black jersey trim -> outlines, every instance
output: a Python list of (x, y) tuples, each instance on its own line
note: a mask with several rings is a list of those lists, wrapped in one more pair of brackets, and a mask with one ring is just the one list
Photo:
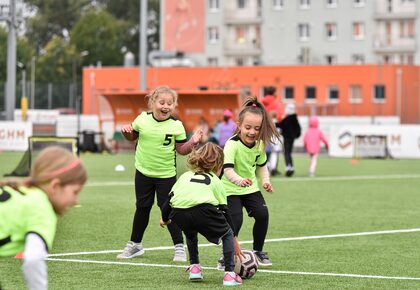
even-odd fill
[(234, 164), (231, 163), (227, 163), (223, 165), (223, 169), (228, 168), (234, 168)]
[(245, 147), (246, 145), (246, 147), (251, 149), (252, 148), (256, 145), (256, 142), (254, 142), (254, 144), (250, 146), (249, 146), (243, 142), (240, 138), (239, 134), (237, 134), (233, 136), (228, 140), (236, 141), (240, 141)]
[(41, 238), (45, 245), (45, 247), (48, 253), (49, 251), (47, 244), (45, 240), (40, 234), (36, 232), (30, 231), (31, 232), (27, 232), (26, 235), (26, 236), (30, 234), (35, 234)]
[(187, 139), (182, 139), (184, 140), (175, 140), (175, 143), (183, 143), (187, 142)]
[(9, 236), (3, 239), (0, 239), (0, 247), (1, 247), (11, 242), (11, 236)]
[(161, 120), (156, 119), (153, 113), (154, 112), (147, 112), (147, 115), (150, 115), (151, 114), (153, 119), (157, 122), (163, 122), (169, 120), (176, 120), (174, 121), (178, 120), (174, 117), (172, 116), (169, 116), (167, 119)]
[(267, 164), (267, 160), (262, 164), (257, 164), (257, 166), (262, 167), (266, 165)]

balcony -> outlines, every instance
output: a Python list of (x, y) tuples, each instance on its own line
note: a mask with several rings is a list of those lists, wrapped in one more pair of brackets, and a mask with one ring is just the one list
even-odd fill
[(224, 52), (226, 56), (257, 56), (261, 54), (262, 52), (261, 48), (258, 41), (246, 40), (241, 41), (226, 40), (224, 43)]
[(416, 50), (416, 44), (415, 39), (406, 39), (388, 40), (384, 37), (385, 38), (377, 38), (374, 42), (374, 51), (377, 53), (414, 53)]

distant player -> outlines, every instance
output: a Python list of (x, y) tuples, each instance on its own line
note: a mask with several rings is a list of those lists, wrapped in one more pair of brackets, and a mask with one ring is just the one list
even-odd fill
[(41, 152), (35, 160), (29, 177), (20, 183), (4, 181), (0, 183), (0, 256), (12, 256), (23, 251), (23, 272), (28, 289), (48, 289), (46, 258), (48, 253), (52, 246), (55, 235), (57, 223), (57, 215), (63, 215), (67, 209), (78, 203), (78, 195), (87, 179), (87, 173), (81, 161), (69, 151), (61, 147), (51, 146)]
[(203, 279), (202, 271), (199, 260), (198, 245), (198, 233), (202, 234), (209, 241), (218, 245), (222, 240), (223, 246), (225, 276), (224, 274), (223, 285), (230, 286), (234, 286), (242, 284), (242, 279), (234, 272), (234, 254), (241, 256), (242, 252), (232, 229), (232, 221), (227, 206), (227, 202), (224, 188), (219, 178), (223, 164), (223, 151), (219, 146), (212, 143), (207, 143), (202, 147), (192, 152), (188, 159), (188, 163), (191, 169), (181, 176), (174, 186), (162, 213), (161, 226), (171, 224), (171, 220), (177, 224), (185, 234), (190, 258), (189, 277), (190, 281), (199, 281)]
[(265, 145), (274, 138), (279, 138), (280, 136), (267, 112), (262, 104), (254, 97), (245, 102), (242, 109), (239, 114), (238, 122), (238, 126), (235, 133), (226, 143), (224, 150), (224, 173), (222, 179), (228, 198), (228, 206), (232, 216), (236, 236), (238, 236), (243, 222), (243, 208), (245, 208), (249, 216), (254, 218), (255, 222), (253, 228), (253, 249), (260, 266), (270, 266), (272, 263), (267, 255), (263, 250), (264, 243), (268, 228), (269, 216), (267, 207), (258, 185), (256, 173), (260, 176), (263, 188), (268, 192), (272, 192), (273, 188), (270, 182), (265, 149)]
[[(176, 156), (175, 151), (182, 155), (190, 153), (194, 146), (199, 143), (203, 134), (201, 130), (197, 130), (188, 142), (183, 124), (172, 116), (178, 101), (178, 94), (167, 86), (161, 86), (154, 89), (148, 96), (149, 112), (143, 112), (130, 124), (123, 126), (121, 130), (126, 139), (132, 141), (137, 140), (135, 159), (135, 166), (136, 170), (135, 177), (136, 210), (134, 216), (131, 237), (124, 250), (117, 258), (131, 258), (145, 254), (142, 242), (144, 233), (148, 225), (150, 214), (156, 194), (158, 206), (161, 208), (176, 180)], [(186, 261), (186, 253), (184, 249), (182, 231), (174, 224), (170, 224), (168, 228), (175, 246), (175, 252), (173, 261)]]

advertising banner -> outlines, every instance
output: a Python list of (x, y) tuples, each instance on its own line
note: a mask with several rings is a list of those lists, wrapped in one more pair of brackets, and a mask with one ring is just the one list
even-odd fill
[(28, 146), (28, 137), (32, 136), (32, 122), (22, 122), (2, 121), (0, 124), (0, 150), (19, 151), (23, 151), (27, 150)]

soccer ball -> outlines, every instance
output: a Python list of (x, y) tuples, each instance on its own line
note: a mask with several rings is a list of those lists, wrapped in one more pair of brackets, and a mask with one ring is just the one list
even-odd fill
[(254, 276), (258, 268), (258, 264), (257, 259), (252, 251), (248, 250), (242, 250), (242, 254), (243, 253), (245, 257), (242, 257), (242, 262), (236, 255), (235, 258), (235, 265), (234, 272), (238, 274), (240, 277), (245, 278), (250, 278)]

